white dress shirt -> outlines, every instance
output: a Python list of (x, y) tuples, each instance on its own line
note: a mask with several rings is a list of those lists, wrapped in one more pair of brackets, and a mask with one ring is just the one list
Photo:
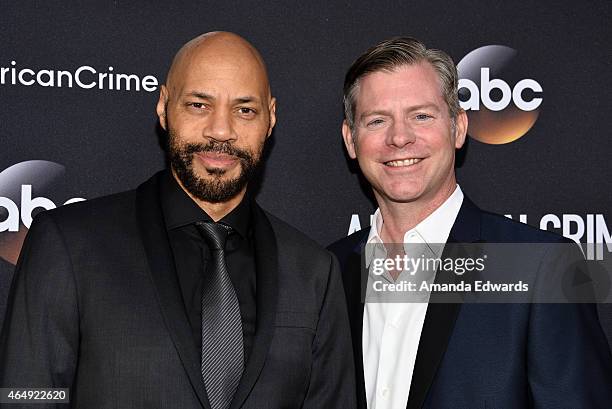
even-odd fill
[[(363, 359), (366, 396), (368, 409), (402, 409), (406, 408), (421, 333), (427, 309), (428, 296), (421, 302), (365, 302), (363, 319)], [(458, 184), (451, 196), (434, 212), (412, 229), (404, 234), (404, 250), (408, 255), (407, 244), (445, 244), (463, 201), (464, 196)], [(380, 251), (385, 254), (384, 246), (373, 244), (383, 244), (380, 235), (384, 221), (378, 208), (374, 215), (367, 243), (374, 246), (366, 246), (366, 262), (370, 269), (370, 276), (373, 277), (371, 262), (373, 257), (381, 257)], [(397, 281), (401, 280), (405, 271), (399, 274)], [(370, 249), (376, 248), (376, 256)], [(387, 276), (387, 280), (392, 281), (391, 277)]]

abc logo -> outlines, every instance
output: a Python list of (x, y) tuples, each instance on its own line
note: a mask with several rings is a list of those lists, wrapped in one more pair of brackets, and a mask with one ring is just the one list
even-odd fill
[[(39, 208), (46, 210), (57, 208), (55, 203), (49, 199), (44, 197), (38, 197), (32, 198), (32, 185), (21, 185), (21, 209), (19, 209), (16, 203), (8, 197), (0, 197), (0, 208), (4, 208), (9, 213), (4, 221), (0, 221), (0, 232), (8, 231), (13, 232), (19, 231), (19, 221), (21, 213), (21, 221), (26, 228), (30, 227), (33, 220), (33, 210)], [(81, 198), (68, 199), (64, 204), (68, 204), (86, 200)]]
[[(503, 144), (515, 141), (527, 133), (535, 123), (539, 114), (539, 108), (542, 103), (542, 87), (535, 79), (520, 78), (521, 73), (512, 72), (512, 63), (517, 54), (516, 50), (505, 46), (497, 45), (489, 45), (474, 50), (466, 55), (457, 66), (459, 77), (459, 95), (461, 107), (466, 110), (469, 118), (469, 125), (468, 134), (473, 138), (488, 144)], [(499, 78), (503, 72), (504, 79)], [(513, 76), (515, 81), (509, 81)]]
[[(63, 196), (59, 191), (65, 190), (63, 185), (65, 169), (63, 165), (49, 161), (39, 160), (32, 160), (15, 164), (0, 172), (0, 257), (10, 263), (15, 265), (18, 256), (27, 230), (31, 225), (33, 217), (38, 211), (56, 208), (56, 203), (43, 195), (48, 195), (52, 197)], [(66, 204), (86, 200), (81, 198), (73, 198), (68, 200), (62, 199), (58, 204)], [(33, 189), (38, 194), (34, 198)]]

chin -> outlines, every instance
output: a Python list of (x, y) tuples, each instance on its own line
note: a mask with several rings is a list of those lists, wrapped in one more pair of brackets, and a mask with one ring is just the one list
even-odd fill
[(206, 168), (199, 168), (195, 173), (198, 178), (204, 180), (228, 180), (236, 178), (240, 175), (241, 169), (238, 165), (237, 167), (228, 169), (224, 169), (214, 168), (210, 169)]
[(407, 195), (403, 194), (405, 195), (396, 195), (388, 196), (388, 197), (392, 202), (399, 203), (411, 203), (416, 201), (422, 196), (418, 195)]
[(422, 192), (408, 191), (402, 190), (404, 191), (392, 190), (386, 190), (383, 194), (378, 193), (382, 198), (395, 203), (409, 203), (413, 202), (417, 200), (422, 196)]
[(394, 202), (402, 203), (406, 203), (413, 202), (417, 200), (423, 195), (423, 191), (420, 186), (387, 186), (387, 188), (383, 190), (385, 192), (384, 196)]

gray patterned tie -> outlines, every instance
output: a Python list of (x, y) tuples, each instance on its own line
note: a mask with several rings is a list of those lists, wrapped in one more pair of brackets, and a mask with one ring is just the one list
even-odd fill
[(229, 276), (225, 260), (225, 241), (232, 227), (219, 223), (205, 222), (197, 222), (196, 226), (207, 243), (210, 249), (212, 258), (205, 272), (202, 296), (202, 329), (201, 370), (207, 393), (212, 409), (228, 409), (240, 380), (244, 367), (244, 351), (242, 325), (239, 305), (237, 297)]

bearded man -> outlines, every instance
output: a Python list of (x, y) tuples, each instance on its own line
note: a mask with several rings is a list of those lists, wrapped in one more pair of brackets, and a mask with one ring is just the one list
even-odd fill
[(204, 33), (183, 46), (174, 58), (156, 108), (162, 128), (167, 131), (170, 169), (158, 173), (135, 190), (43, 212), (37, 217), (27, 237), (13, 281), (0, 348), (0, 386), (14, 390), (26, 388), (70, 388), (70, 408), (350, 408), (355, 406), (354, 375), (348, 320), (337, 264), (329, 253), (286, 224), (261, 209), (246, 189), (260, 162), (264, 144), (274, 128), (276, 99), (271, 96), (265, 65), (258, 51), (244, 39), (229, 32)]

